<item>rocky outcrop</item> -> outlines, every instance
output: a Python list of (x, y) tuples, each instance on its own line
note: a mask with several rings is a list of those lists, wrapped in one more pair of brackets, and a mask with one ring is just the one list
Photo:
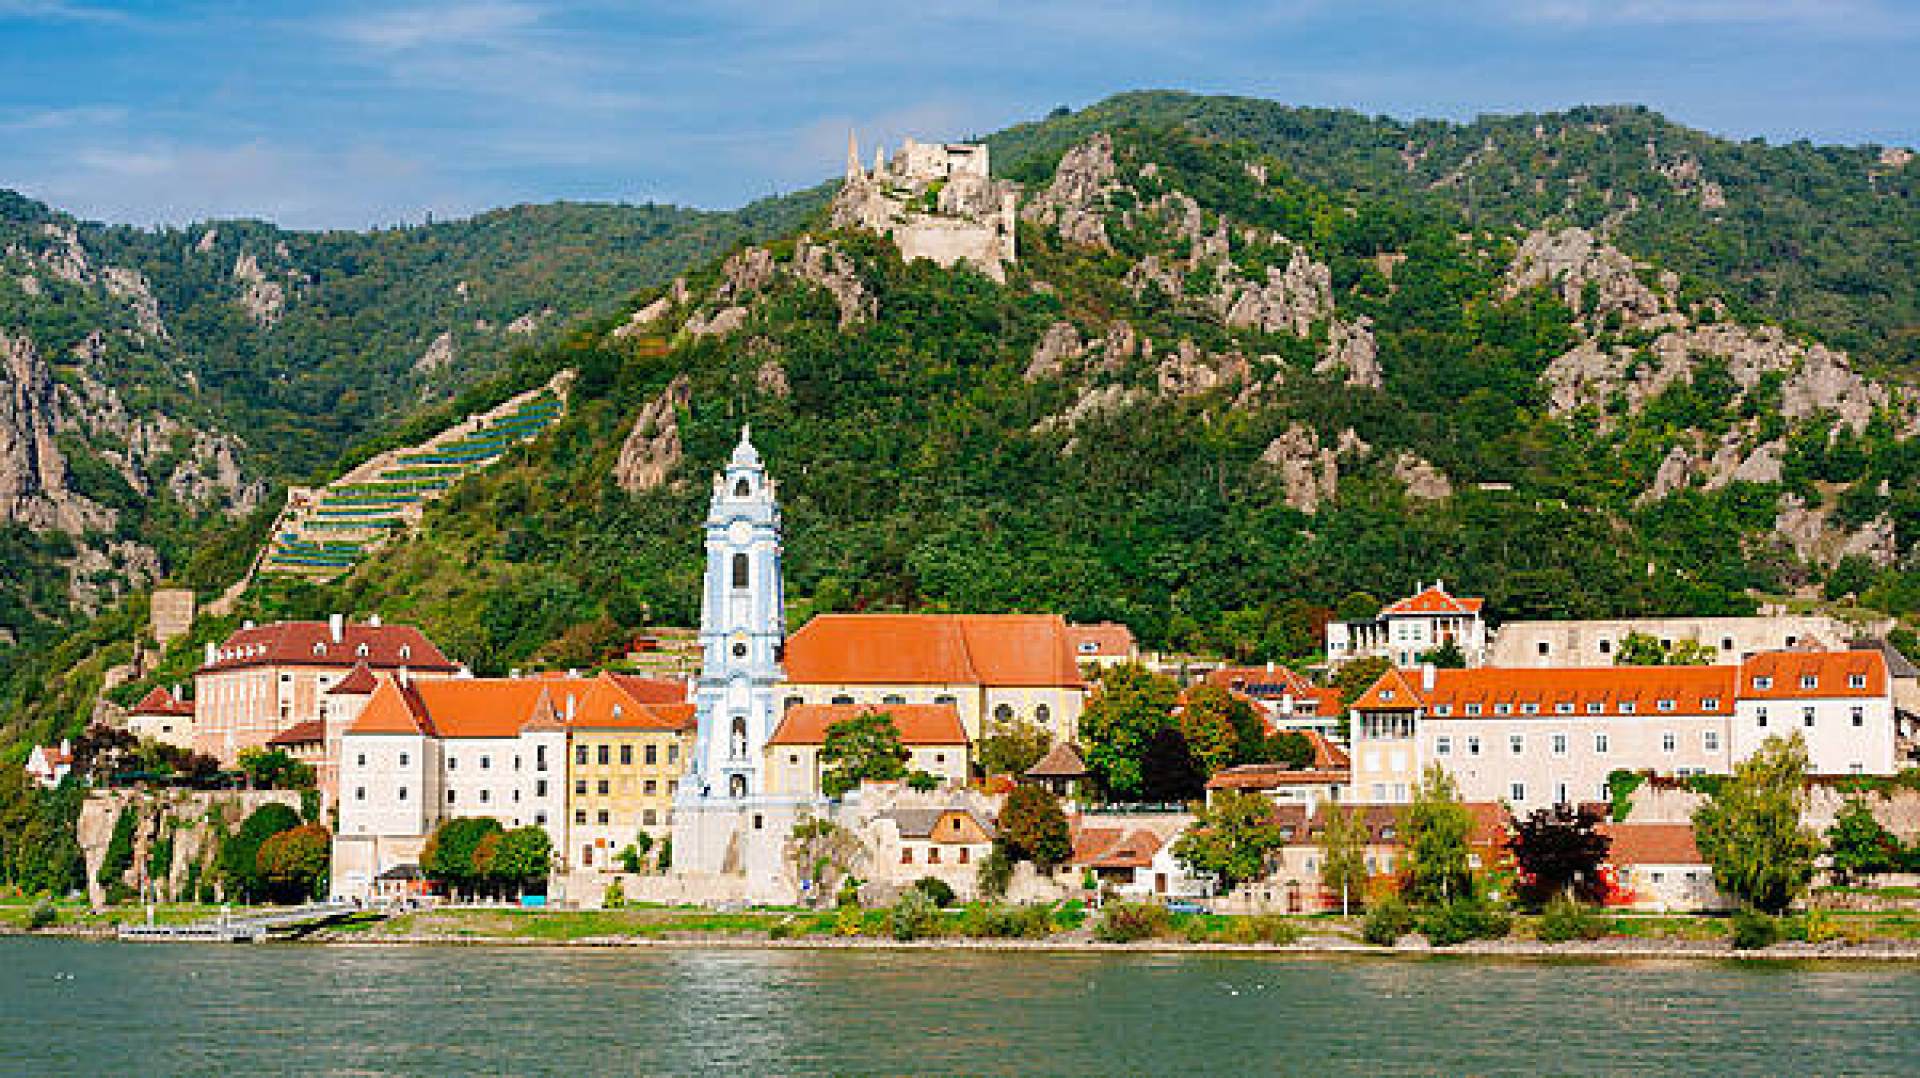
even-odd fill
[(635, 494), (656, 489), (663, 486), (684, 458), (677, 413), (690, 404), (690, 384), (684, 373), (672, 380), (660, 395), (642, 409), (622, 446), (614, 471), (615, 482), (624, 491)]
[[(1618, 314), (1626, 326), (1643, 327), (1678, 324), (1679, 316), (1672, 311), (1670, 301), (1643, 282), (1634, 260), (1583, 228), (1566, 228), (1555, 231), (1535, 230), (1525, 237), (1507, 272), (1506, 290), (1509, 297), (1530, 288), (1548, 286), (1575, 313), (1592, 319)], [(1667, 275), (1666, 289), (1669, 294), (1679, 282)]]
[(1329, 327), (1329, 348), (1313, 370), (1318, 374), (1345, 372), (1345, 385), (1377, 389), (1383, 388), (1383, 375), (1370, 317), (1361, 316), (1351, 322), (1338, 318), (1331, 319)]
[(1333, 306), (1330, 268), (1310, 258), (1303, 249), (1295, 247), (1285, 268), (1268, 267), (1264, 283), (1257, 284), (1230, 277), (1220, 298), (1226, 325), (1231, 328), (1254, 328), (1267, 333), (1290, 333), (1304, 337), (1315, 322), (1332, 314)]
[(1662, 160), (1655, 145), (1649, 140), (1645, 148), (1650, 164), (1656, 172), (1666, 178), (1676, 191), (1685, 197), (1696, 200), (1702, 210), (1712, 211), (1724, 209), (1727, 204), (1722, 186), (1706, 177), (1698, 158), (1688, 151), (1668, 160)]
[(1155, 372), (1159, 391), (1162, 396), (1178, 398), (1197, 395), (1228, 386), (1247, 382), (1251, 376), (1251, 364), (1239, 351), (1216, 355), (1203, 354), (1189, 339), (1182, 339), (1178, 347), (1161, 361)]
[(57, 530), (73, 534), (112, 526), (112, 512), (69, 489), (67, 463), (54, 438), (62, 422), (52, 375), (29, 337), (0, 331), (0, 408), (0, 521), (16, 523), (37, 531)]
[(722, 279), (715, 293), (715, 299), (725, 304), (744, 303), (760, 293), (773, 281), (777, 271), (777, 265), (771, 252), (762, 247), (749, 247), (729, 257), (723, 264), (721, 272)]
[(819, 244), (803, 239), (796, 248), (792, 268), (793, 274), (800, 279), (821, 287), (832, 296), (839, 310), (839, 326), (842, 330), (874, 318), (877, 312), (877, 300), (867, 288), (851, 259), (834, 244)]
[(277, 323), (285, 304), (286, 295), (284, 285), (266, 276), (252, 252), (242, 252), (237, 258), (232, 271), (232, 278), (244, 287), (239, 304), (251, 319), (264, 328), (269, 328)]
[(1035, 347), (1023, 376), (1029, 382), (1055, 377), (1063, 373), (1067, 363), (1080, 359), (1087, 352), (1076, 328), (1070, 322), (1060, 321), (1049, 326)]
[(1831, 527), (1830, 514), (1826, 509), (1811, 507), (1797, 494), (1789, 492), (1780, 495), (1774, 527), (1776, 533), (1802, 561), (1815, 565), (1831, 566), (1848, 557), (1862, 557), (1880, 568), (1896, 564), (1899, 557), (1898, 537), (1894, 522), (1883, 513), (1856, 530), (1849, 532)]
[(761, 392), (771, 396), (782, 398), (790, 396), (791, 387), (784, 367), (777, 358), (768, 358), (762, 362), (755, 372), (755, 387)]
[(1391, 475), (1404, 486), (1408, 496), (1419, 500), (1434, 501), (1451, 497), (1453, 490), (1450, 480), (1439, 468), (1423, 458), (1410, 452), (1402, 451), (1396, 456)]
[[(1032, 428), (1035, 433), (1046, 433), (1058, 430), (1069, 430), (1098, 417), (1113, 415), (1152, 399), (1146, 391), (1117, 384), (1086, 388), (1080, 396), (1064, 413), (1043, 419)], [(1066, 451), (1071, 453), (1074, 443), (1070, 442)]]
[(551, 308), (545, 308), (537, 312), (528, 311), (515, 318), (505, 326), (505, 332), (512, 336), (531, 337), (537, 333), (542, 320), (550, 317), (556, 312)]
[(1087, 247), (1110, 248), (1105, 223), (1106, 196), (1117, 187), (1111, 138), (1103, 131), (1088, 141), (1069, 150), (1063, 156), (1047, 189), (1036, 196), (1022, 213), (1023, 218), (1045, 227), (1056, 227), (1063, 242)]
[(627, 322), (612, 330), (612, 337), (623, 338), (639, 334), (658, 323), (676, 307), (686, 303), (689, 295), (684, 279), (676, 278), (664, 294), (634, 312)]
[(431, 342), (426, 350), (414, 363), (413, 369), (416, 374), (429, 374), (445, 369), (451, 365), (456, 355), (456, 348), (451, 331), (443, 331)]
[(750, 311), (744, 306), (732, 306), (718, 310), (705, 317), (696, 314), (685, 323), (685, 330), (694, 337), (727, 336), (737, 331), (745, 325)]
[(1322, 447), (1317, 436), (1311, 429), (1296, 423), (1270, 442), (1260, 457), (1261, 463), (1271, 470), (1281, 487), (1286, 504), (1302, 513), (1313, 514), (1321, 504), (1332, 499), (1337, 492), (1339, 479), (1338, 456), (1334, 449)]

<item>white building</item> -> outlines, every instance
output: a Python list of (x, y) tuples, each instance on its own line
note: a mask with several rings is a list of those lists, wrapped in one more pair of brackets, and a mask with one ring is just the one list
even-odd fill
[(1751, 617), (1652, 618), (1519, 621), (1505, 623), (1492, 635), (1486, 665), (1506, 667), (1577, 667), (1615, 664), (1621, 643), (1629, 634), (1648, 637), (1667, 647), (1686, 640), (1711, 648), (1716, 663), (1733, 664), (1763, 652), (1801, 648), (1828, 649), (1845, 647), (1855, 632), (1847, 623), (1822, 615), (1780, 615)]
[(1362, 620), (1330, 622), (1327, 627), (1327, 664), (1335, 667), (1359, 658), (1384, 657), (1398, 666), (1409, 667), (1421, 662), (1423, 656), (1450, 643), (1460, 649), (1468, 666), (1477, 666), (1484, 662), (1488, 646), (1488, 633), (1482, 614), (1484, 599), (1476, 597), (1456, 597), (1446, 592), (1443, 581), (1416, 587), (1415, 594), (1386, 605), (1375, 617)]
[(531, 825), (546, 828), (556, 851), (566, 849), (566, 729), (553, 704), (548, 682), (537, 680), (473, 679), (405, 682), (384, 676), (341, 741), (339, 773), (339, 820), (335, 838), (332, 879), (335, 894), (365, 897), (373, 892), (375, 878), (399, 866), (416, 865), (427, 839), (443, 821), (463, 817), (493, 817), (508, 829)]
[(1758, 656), (1739, 667), (1739, 692), (1731, 737), (1737, 759), (1750, 755), (1766, 738), (1798, 732), (1806, 741), (1812, 773), (1827, 775), (1887, 775), (1897, 771), (1894, 706), (1887, 664), (1881, 651), (1779, 652)]

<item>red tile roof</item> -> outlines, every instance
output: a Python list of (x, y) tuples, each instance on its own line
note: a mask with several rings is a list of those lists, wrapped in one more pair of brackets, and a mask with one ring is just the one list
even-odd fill
[(1217, 772), (1206, 784), (1206, 789), (1271, 790), (1294, 786), (1311, 786), (1340, 784), (1350, 780), (1351, 772), (1349, 768), (1300, 770), (1284, 764), (1256, 763), (1230, 767)]
[(966, 745), (969, 740), (955, 706), (946, 704), (866, 705), (861, 704), (837, 705), (798, 704), (789, 708), (769, 740), (768, 745), (824, 745), (829, 726), (865, 714), (883, 713), (891, 716), (904, 745)]
[(130, 714), (139, 715), (189, 716), (195, 713), (193, 702), (178, 699), (165, 689), (156, 687), (143, 697), (131, 710)]
[(1114, 622), (1100, 622), (1091, 624), (1069, 624), (1067, 628), (1068, 640), (1077, 658), (1090, 658), (1134, 655), (1136, 648), (1135, 637), (1128, 626)]
[(1692, 825), (1685, 823), (1626, 823), (1604, 823), (1600, 829), (1610, 837), (1612, 842), (1609, 860), (1617, 866), (1648, 865), (1692, 865), (1706, 863), (1696, 847)]
[(1224, 667), (1210, 672), (1205, 676), (1208, 683), (1259, 699), (1277, 699), (1283, 696), (1305, 699), (1315, 692), (1315, 687), (1303, 676), (1288, 667), (1277, 665), (1269, 666)]
[(1091, 774), (1076, 747), (1069, 742), (1061, 742), (1052, 746), (1045, 755), (1024, 773), (1024, 777), (1037, 779), (1044, 778), (1058, 778), (1065, 779), (1082, 778)]
[(789, 681), (801, 684), (920, 684), (1044, 687), (1083, 685), (1065, 621), (1057, 615), (829, 614), (817, 616), (787, 640), (783, 660)]
[(370, 695), (378, 683), (378, 679), (366, 662), (360, 660), (343, 679), (328, 690), (328, 695)]
[(1099, 869), (1135, 869), (1149, 866), (1164, 842), (1152, 831), (1142, 828), (1123, 834), (1117, 828), (1111, 831), (1111, 839), (1104, 833), (1091, 838), (1086, 848), (1090, 856), (1080, 857), (1081, 847), (1077, 842), (1071, 863), (1080, 867)]
[(1389, 604), (1381, 610), (1380, 616), (1451, 614), (1470, 615), (1478, 613), (1484, 605), (1484, 599), (1476, 597), (1455, 597), (1448, 593), (1441, 584), (1436, 583), (1421, 590), (1415, 594)]
[[(1757, 655), (1745, 661), (1740, 668), (1739, 694), (1743, 699), (1852, 698), (1883, 696), (1888, 692), (1888, 670), (1885, 656), (1877, 649), (1825, 652), (1770, 652)], [(1862, 683), (1857, 687), (1852, 683), (1856, 677)]]
[(282, 731), (267, 742), (268, 746), (281, 747), (319, 743), (325, 740), (325, 722), (316, 719), (299, 722)]
[[(1736, 692), (1736, 668), (1727, 666), (1620, 667), (1443, 669), (1434, 671), (1432, 689), (1424, 688), (1421, 671), (1390, 670), (1352, 704), (1357, 710), (1386, 710), (1425, 707), (1429, 718), (1440, 720), (1479, 717), (1546, 718), (1591, 715), (1732, 714)], [(1468, 705), (1479, 706), (1479, 715), (1468, 715)]]
[(676, 699), (658, 702), (643, 698), (665, 695), (659, 688), (664, 683), (648, 679), (603, 673), (590, 682), (552, 685), (558, 711), (566, 713), (568, 698), (575, 700), (572, 716), (566, 724), (573, 729), (685, 731), (695, 726), (696, 705), (684, 701), (684, 689)]
[(1410, 678), (1407, 673), (1396, 668), (1390, 668), (1349, 705), (1356, 710), (1410, 710), (1421, 706), (1422, 702), (1417, 689), (1419, 682), (1418, 677)]
[(418, 628), (407, 625), (344, 624), (340, 640), (335, 640), (326, 621), (280, 622), (236, 631), (216, 649), (214, 661), (202, 665), (200, 673), (265, 665), (296, 666), (351, 666), (361, 659), (374, 669), (394, 669), (404, 666), (414, 670), (450, 673), (458, 669)]
[(677, 704), (689, 702), (691, 682), (681, 679), (653, 678), (621, 673), (608, 672), (602, 675), (619, 687), (632, 699), (645, 704)]
[(526, 679), (472, 679), (416, 680), (405, 686), (384, 678), (349, 732), (356, 734), (381, 733), (419, 733), (442, 738), (508, 738), (518, 736), (529, 724), (540, 720), (547, 728), (556, 728), (548, 683)]

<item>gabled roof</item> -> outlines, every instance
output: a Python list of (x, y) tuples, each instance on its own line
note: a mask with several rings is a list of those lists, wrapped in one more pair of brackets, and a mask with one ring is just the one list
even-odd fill
[(1423, 673), (1397, 669), (1387, 671), (1352, 704), (1355, 710), (1426, 709), (1428, 718), (1440, 721), (1468, 718), (1561, 718), (1592, 715), (1732, 715), (1739, 682), (1735, 666), (1613, 667), (1531, 668), (1490, 667), (1433, 670), (1431, 688), (1423, 687)]
[(1604, 823), (1599, 829), (1612, 840), (1608, 861), (1617, 866), (1654, 865), (1693, 865), (1706, 863), (1696, 846), (1692, 825), (1685, 823), (1623, 823)]
[(179, 699), (163, 688), (156, 687), (151, 690), (131, 709), (130, 715), (191, 716), (196, 712), (192, 702)]
[(376, 686), (378, 679), (366, 662), (359, 660), (342, 680), (327, 690), (328, 695), (370, 695)]
[(1285, 666), (1274, 664), (1267, 666), (1224, 667), (1209, 672), (1205, 677), (1208, 683), (1258, 699), (1277, 699), (1285, 695), (1305, 699), (1315, 692), (1315, 688), (1304, 676)]
[(867, 714), (888, 714), (900, 733), (902, 745), (966, 745), (970, 741), (955, 706), (947, 704), (916, 704), (894, 705), (845, 704), (839, 705), (799, 704), (789, 707), (767, 744), (772, 745), (823, 745), (829, 728), (834, 724)]
[(1129, 656), (1135, 654), (1136, 644), (1134, 635), (1128, 626), (1115, 622), (1099, 622), (1091, 624), (1068, 624), (1067, 629), (1069, 643), (1078, 658)]
[(419, 629), (409, 625), (344, 623), (340, 639), (333, 638), (329, 622), (292, 620), (238, 630), (214, 651), (214, 660), (200, 666), (200, 673), (265, 665), (349, 667), (361, 659), (374, 669), (395, 669), (404, 666), (414, 670), (451, 673), (458, 669)]
[(1854, 640), (1851, 645), (1852, 650), (1875, 650), (1881, 653), (1887, 664), (1890, 676), (1897, 679), (1907, 679), (1920, 678), (1920, 668), (1886, 638)]
[(1207, 781), (1206, 788), (1210, 790), (1234, 789), (1239, 790), (1270, 790), (1298, 786), (1313, 786), (1336, 785), (1351, 781), (1350, 768), (1328, 769), (1294, 769), (1285, 764), (1256, 763), (1232, 766), (1219, 771)]
[[(572, 718), (565, 724), (573, 729), (685, 731), (695, 725), (696, 704), (684, 700), (684, 688), (676, 699), (654, 702), (657, 698), (668, 695), (662, 688), (663, 683), (656, 680), (604, 673), (589, 682), (552, 683), (557, 701), (574, 700)], [(556, 703), (564, 711), (565, 703)]]
[(1398, 668), (1390, 668), (1378, 679), (1355, 699), (1350, 706), (1355, 710), (1383, 710), (1410, 709), (1421, 706), (1422, 701), (1417, 688), (1418, 682)]
[(937, 825), (950, 815), (957, 814), (967, 817), (989, 836), (994, 834), (993, 827), (969, 810), (961, 807), (927, 809), (911, 808), (896, 808), (877, 814), (876, 818), (893, 820), (901, 838), (926, 839), (935, 837)]
[(789, 681), (800, 684), (916, 684), (1033, 687), (1081, 687), (1083, 683), (1064, 619), (1057, 615), (827, 614), (816, 617), (788, 639), (782, 659)]
[(291, 726), (282, 731), (267, 742), (268, 746), (279, 747), (319, 743), (325, 741), (325, 723), (320, 719), (302, 721)]
[(1126, 831), (1120, 828), (1083, 828), (1074, 835), (1074, 848), (1069, 863), (1078, 867), (1101, 869), (1135, 869), (1149, 866), (1164, 841), (1153, 831), (1142, 828)]
[(348, 734), (420, 734), (442, 738), (511, 738), (530, 728), (558, 729), (548, 685), (536, 680), (463, 678), (413, 681), (404, 686), (393, 680), (383, 679)]
[(1037, 779), (1052, 778), (1067, 779), (1082, 778), (1091, 774), (1075, 746), (1068, 742), (1061, 742), (1051, 747), (1045, 755), (1024, 773), (1024, 777)]
[[(1888, 693), (1888, 663), (1878, 649), (1823, 652), (1767, 652), (1750, 657), (1739, 668), (1739, 693), (1742, 698), (1766, 700), (1771, 699), (1855, 698), (1883, 696)], [(1855, 678), (1862, 680), (1859, 688), (1852, 685)]]
[(1431, 615), (1438, 614), (1477, 615), (1484, 606), (1484, 599), (1477, 597), (1455, 597), (1447, 592), (1442, 583), (1437, 582), (1419, 590), (1413, 595), (1398, 600), (1383, 607), (1380, 613), (1381, 618), (1408, 615)]
[(691, 683), (682, 679), (653, 678), (621, 673), (607, 672), (601, 675), (622, 689), (631, 698), (644, 704), (677, 704), (689, 702)]

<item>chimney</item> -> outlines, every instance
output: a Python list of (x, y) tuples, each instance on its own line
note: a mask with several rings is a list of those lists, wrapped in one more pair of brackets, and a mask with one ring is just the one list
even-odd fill
[(329, 632), (332, 642), (338, 644), (343, 641), (344, 617), (341, 613), (332, 613), (328, 617)]
[(176, 683), (171, 688), (171, 696), (177, 703), (181, 698), (181, 686)]
[(205, 644), (204, 657), (204, 664), (209, 666), (214, 664), (218, 658), (218, 652), (215, 644), (209, 642)]
[(568, 693), (566, 700), (566, 706), (565, 710), (566, 720), (570, 723), (574, 720), (576, 713), (576, 698), (574, 694)]
[(242, 628), (244, 630), (251, 630), (256, 628), (256, 623), (251, 619), (247, 619), (243, 621)]
[(1266, 664), (1266, 672), (1271, 675), (1275, 669), (1275, 663), (1269, 659)]
[(1431, 662), (1422, 664), (1421, 670), (1422, 684), (1423, 691), (1430, 692), (1434, 690), (1436, 677), (1436, 666)]
[(381, 615), (376, 612), (369, 615), (367, 623), (370, 627), (379, 628), (383, 625)]
[(410, 676), (410, 672), (407, 666), (401, 665), (398, 669), (397, 675), (400, 683), (403, 687), (410, 687), (411, 681)]

